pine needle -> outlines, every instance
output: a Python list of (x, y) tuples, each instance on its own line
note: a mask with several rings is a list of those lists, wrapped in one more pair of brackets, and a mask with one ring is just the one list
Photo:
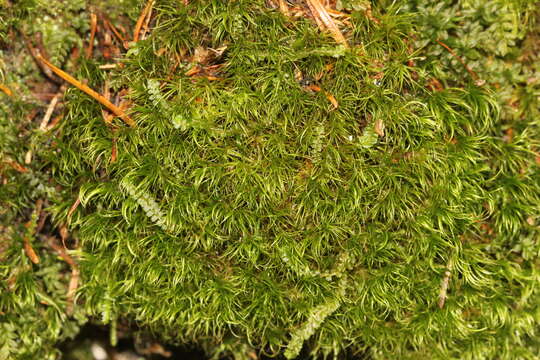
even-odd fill
[(63, 79), (87, 94), (99, 102), (106, 107), (117, 116), (121, 118), (128, 126), (134, 127), (135, 123), (127, 114), (118, 107), (110, 102), (110, 101), (86, 85), (82, 83), (46, 60), (39, 54), (35, 57), (43, 64), (53, 71), (57, 75)]
[(25, 252), (28, 257), (34, 264), (38, 264), (40, 263), (40, 259), (31, 245), (29, 239), (25, 236), (23, 240), (23, 245)]
[(323, 92), (332, 105), (334, 109), (337, 109), (339, 106), (339, 104), (335, 97), (335, 96), (330, 93), (326, 91)]
[(72, 314), (74, 305), (74, 300), (76, 289), (77, 291), (80, 276), (80, 272), (77, 263), (73, 259), (67, 252), (65, 248), (59, 245), (55, 237), (49, 237), (48, 240), (49, 246), (55, 250), (58, 254), (72, 269), (70, 282), (68, 288), (66, 297), (67, 305), (66, 312), (70, 315)]
[(76, 201), (73, 204), (70, 208), (67, 215), (68, 219), (71, 218), (71, 217), (79, 205), (80, 203), (80, 197), (77, 197)]
[(154, 0), (149, 0), (138, 19), (134, 30), (133, 39), (134, 42), (137, 42), (139, 39), (141, 29), (148, 15), (153, 4)]
[(285, 0), (278, 0), (279, 6), (280, 11), (286, 16), (290, 16), (290, 12), (287, 4)]
[(338, 43), (349, 47), (347, 40), (345, 38), (333, 20), (319, 0), (306, 0), (312, 12), (314, 17), (319, 19), (330, 32), (333, 37)]
[(435, 40), (448, 51), (451, 52), (449, 53), (461, 62), (461, 63), (474, 80), (478, 80), (479, 79), (477, 74), (466, 64), (462, 58), (453, 51), (449, 46), (442, 42), (438, 40)]
[(6, 86), (0, 83), (0, 90), (10, 97), (13, 96), (13, 92)]
[(95, 36), (97, 29), (97, 16), (94, 12), (90, 14), (91, 24), (91, 29), (89, 42), (88, 46), (86, 50), (86, 58), (88, 59), (92, 57)]
[(106, 18), (103, 19), (106, 27), (115, 35), (118, 40), (126, 50), (129, 48), (128, 43), (125, 39), (124, 37), (112, 23)]
[(49, 121), (59, 100), (62, 96), (63, 94), (63, 90), (55, 95), (51, 101), (43, 118), (40, 124), (40, 130), (45, 131), (47, 130)]

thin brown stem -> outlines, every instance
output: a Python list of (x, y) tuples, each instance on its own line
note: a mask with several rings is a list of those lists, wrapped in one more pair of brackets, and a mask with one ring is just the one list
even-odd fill
[(73, 311), (75, 294), (78, 287), (79, 280), (80, 276), (80, 272), (77, 263), (73, 259), (67, 252), (65, 248), (59, 245), (55, 237), (49, 237), (48, 240), (49, 246), (55, 250), (58, 254), (71, 268), (71, 277), (66, 297), (67, 305), (66, 312), (71, 315)]
[(478, 80), (479, 78), (477, 74), (472, 70), (469, 67), (460, 56), (455, 53), (454, 50), (440, 40), (435, 40), (448, 51), (451, 52), (449, 53), (461, 62), (461, 63), (474, 80)]

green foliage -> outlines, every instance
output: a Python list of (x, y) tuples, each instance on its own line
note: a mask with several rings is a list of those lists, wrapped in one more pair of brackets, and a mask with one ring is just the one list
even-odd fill
[[(112, 126), (103, 122), (100, 106), (74, 88), (66, 94), (66, 115), (52, 135), (32, 134), (29, 138), (43, 150), (33, 176), (60, 186), (48, 194), (55, 223), (67, 223), (81, 245), (79, 261), (84, 285), (78, 291), (77, 319), (88, 316), (115, 327), (118, 321), (133, 321), (172, 343), (196, 342), (213, 354), (248, 358), (252, 351), (294, 358), (302, 351), (313, 356), (334, 356), (345, 350), (368, 353), (372, 359), (492, 359), (534, 358), (538, 352), (538, 280), (540, 176), (535, 157), (539, 149), (538, 117), (532, 116), (538, 104), (538, 79), (523, 85), (523, 80), (539, 73), (534, 61), (515, 62), (527, 49), (514, 46), (527, 34), (520, 26), (533, 2), (473, 1), (404, 2), (371, 4), (379, 25), (366, 18), (367, 1), (342, 1), (339, 6), (351, 11), (350, 49), (337, 45), (308, 19), (291, 19), (255, 0), (182, 2), (165, 0), (155, 2), (155, 24), (150, 37), (131, 46), (120, 67), (103, 75), (92, 61), (82, 61), (78, 71), (96, 89), (107, 79), (115, 89), (128, 89), (137, 128), (126, 128), (117, 118)], [(44, 265), (29, 265), (19, 243), (12, 242), (4, 274), (38, 268), (38, 276), (27, 275), (32, 288), (25, 285), (0, 295), (0, 311), (42, 308), (37, 294), (46, 293), (52, 330), (64, 323), (65, 287), (58, 282), (58, 263), (44, 250)], [(445, 40), (488, 85), (480, 86), (471, 81), (461, 62), (434, 41)], [(184, 74), (193, 67), (222, 63), (214, 79)], [(0, 322), (8, 331), (5, 348), (12, 349), (18, 322), (26, 317), (13, 317)], [(0, 135), (23, 149), (15, 134), (16, 121), (6, 121)], [(512, 117), (505, 103), (509, 92), (523, 99)], [(444, 307), (438, 307), (446, 271), (451, 274)], [(2, 203), (19, 191), (8, 187), (0, 192)], [(15, 196), (21, 208), (39, 195)], [(434, 91), (427, 85), (437, 77), (445, 89)], [(67, 217), (77, 193), (83, 205)], [(51, 339), (75, 333), (74, 320), (63, 335), (43, 335)], [(490, 72), (502, 66), (512, 70), (500, 77)], [(21, 150), (2, 150), (21, 161)], [(335, 109), (327, 95), (332, 95), (340, 105)], [(6, 238), (13, 239), (22, 229), (14, 229)], [(323, 91), (314, 91), (305, 85), (318, 85)], [(12, 183), (28, 192), (29, 185)], [(37, 327), (22, 332), (35, 335)], [(37, 345), (24, 343), (29, 352)], [(113, 145), (118, 154), (111, 162)], [(46, 143), (54, 135), (54, 146)]]

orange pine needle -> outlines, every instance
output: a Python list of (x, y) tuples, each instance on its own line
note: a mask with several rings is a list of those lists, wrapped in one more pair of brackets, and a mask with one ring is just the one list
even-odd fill
[(78, 196), (76, 200), (74, 203), (70, 208), (67, 215), (68, 218), (72, 218), (71, 217), (79, 205), (80, 203), (80, 199)]
[(11, 97), (12, 95), (13, 97), (13, 94), (11, 90), (7, 87), (4, 85), (0, 83), (0, 90), (4, 92), (7, 95)]
[(14, 161), (10, 160), (4, 161), (14, 169), (19, 172), (24, 173), (29, 171), (27, 168)]
[(97, 16), (94, 12), (90, 14), (91, 24), (91, 29), (89, 42), (88, 46), (86, 50), (86, 58), (91, 58), (92, 56), (94, 44), (95, 35), (97, 30)]
[(142, 30), (142, 39), (146, 39), (146, 35), (149, 31), (149, 24), (152, 17), (153, 7), (150, 7), (150, 9), (146, 17), (146, 19), (143, 25)]
[(202, 69), (200, 67), (196, 66), (193, 67), (187, 71), (185, 73), (186, 76), (192, 76), (197, 74), (201, 72)]
[(125, 39), (124, 37), (118, 30), (109, 20), (105, 18), (104, 21), (105, 25), (107, 26), (109, 30), (111, 30), (113, 34), (114, 34), (125, 49), (128, 49), (128, 43)]
[(103, 96), (92, 89), (71, 76), (48, 61), (38, 54), (37, 57), (38, 60), (49, 68), (57, 75), (63, 79), (87, 94), (99, 102), (106, 107), (117, 116), (121, 118), (125, 123), (132, 127), (135, 127), (135, 122), (117, 106), (113, 104), (107, 99)]
[(326, 27), (330, 32), (333, 37), (338, 43), (348, 47), (348, 43), (347, 41), (333, 20), (319, 0), (306, 0), (315, 18), (319, 18)]
[(332, 105), (333, 105), (334, 109), (336, 109), (340, 106), (339, 105), (336, 99), (333, 95), (326, 91), (324, 91), (325, 95)]
[(113, 138), (112, 142), (111, 153), (110, 163), (112, 163), (116, 162), (117, 156), (117, 151), (116, 138)]
[(31, 245), (27, 237), (25, 237), (23, 241), (23, 246), (26, 254), (32, 262), (32, 263), (37, 264), (41, 263), (40, 262), (40, 260), (38, 256)]
[(150, 10), (153, 4), (153, 0), (149, 0), (146, 5), (138, 19), (134, 30), (133, 39), (134, 42), (137, 42), (139, 39), (141, 29)]

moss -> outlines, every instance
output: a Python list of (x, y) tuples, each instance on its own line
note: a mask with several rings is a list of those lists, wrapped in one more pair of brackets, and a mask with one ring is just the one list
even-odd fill
[[(33, 173), (58, 187), (54, 194), (47, 194), (54, 225), (66, 224), (79, 245), (78, 257), (83, 285), (78, 292), (77, 319), (89, 317), (115, 327), (117, 322), (133, 322), (171, 343), (195, 342), (217, 356), (250, 357), (252, 351), (295, 358), (303, 347), (306, 354), (327, 356), (347, 351), (368, 353), (371, 358), (516, 358), (533, 358), (537, 352), (537, 218), (540, 190), (537, 157), (538, 122), (528, 111), (535, 106), (536, 83), (523, 84), (522, 80), (538, 71), (526, 62), (504, 80), (483, 71), (482, 61), (510, 67), (522, 51), (515, 45), (527, 34), (519, 29), (533, 2), (508, 5), (504, 2), (422, 3), (408, 1), (374, 4), (368, 14), (367, 2), (342, 1), (337, 5), (350, 15), (345, 32), (350, 48), (335, 43), (331, 36), (320, 32), (309, 17), (288, 18), (262, 1), (199, 1), (186, 6), (180, 1), (164, 0), (155, 3), (151, 36), (130, 46), (117, 68), (105, 72), (99, 69), (105, 58), (75, 60), (72, 67), (96, 89), (108, 83), (114, 91), (127, 93), (137, 128), (128, 128), (118, 119), (105, 123), (99, 105), (74, 88), (66, 91), (64, 120), (50, 135), (28, 135), (42, 151)], [(475, 83), (456, 57), (434, 41), (441, 39), (457, 51), (486, 84)], [(516, 117), (508, 114), (506, 91), (528, 94)], [(470, 44), (474, 36), (461, 37), (466, 28), (482, 37), (501, 39), (490, 45)], [(5, 271), (29, 263), (20, 250)], [(449, 13), (449, 22), (435, 26), (433, 16)], [(64, 300), (53, 311), (63, 324)], [(18, 197), (22, 209), (35, 196)], [(494, 17), (490, 9), (498, 6), (507, 10)], [(66, 298), (60, 284), (53, 298)], [(77, 195), (83, 206), (71, 210)], [(14, 133), (12, 120), (4, 131)], [(49, 281), (39, 272), (33, 278)], [(51, 256), (49, 267), (58, 269)], [(1, 323), (13, 327), (14, 319)]]

